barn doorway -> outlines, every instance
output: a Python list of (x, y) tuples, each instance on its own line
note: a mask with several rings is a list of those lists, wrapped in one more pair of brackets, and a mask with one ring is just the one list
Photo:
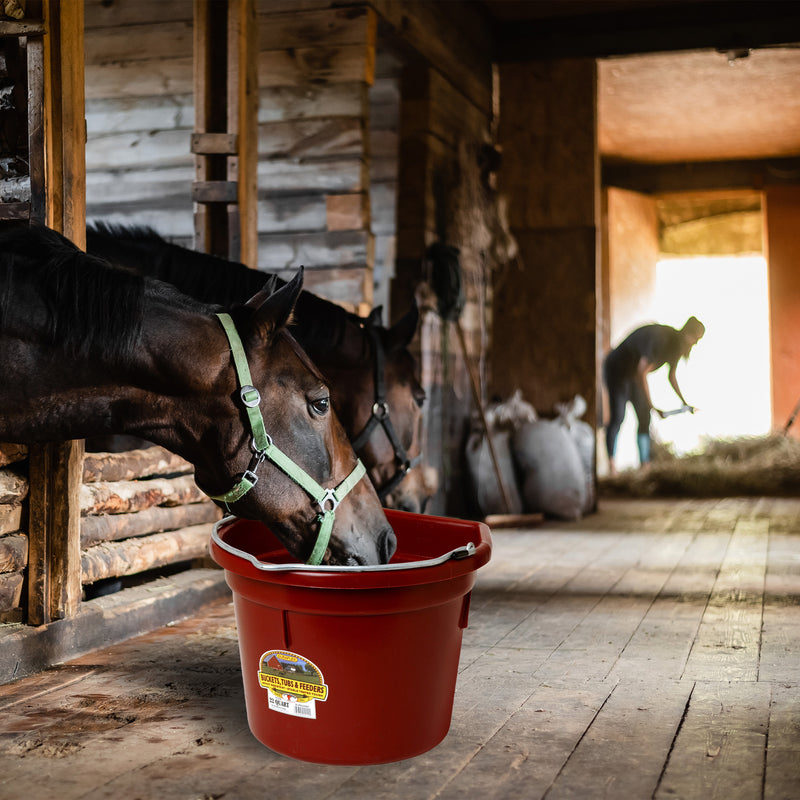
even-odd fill
[[(679, 384), (687, 400), (699, 410), (694, 414), (681, 414), (663, 420), (652, 415), (652, 437), (679, 455), (695, 452), (708, 440), (767, 434), (771, 426), (768, 287), (767, 262), (762, 255), (735, 255), (731, 256), (666, 257), (656, 263), (652, 317), (658, 322), (680, 328), (689, 316), (696, 315), (706, 325), (706, 334), (688, 360), (681, 362), (678, 371)], [(621, 469), (639, 465), (636, 447), (636, 420), (629, 411), (619, 437), (617, 462)], [(675, 409), (679, 404), (667, 380), (667, 372), (664, 368), (650, 378), (651, 395), (656, 408)]]

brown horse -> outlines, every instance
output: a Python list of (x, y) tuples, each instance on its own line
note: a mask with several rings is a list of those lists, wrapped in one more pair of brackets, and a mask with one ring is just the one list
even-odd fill
[[(407, 348), (419, 324), (416, 305), (391, 328), (382, 327), (379, 308), (366, 319), (349, 313), (337, 305), (305, 291), (301, 293), (295, 307), (293, 333), (330, 383), (334, 408), (386, 506), (420, 513), (433, 490), (423, 479), (422, 468), (413, 469), (421, 460), (420, 443), (424, 392), (418, 380), (416, 362)], [(150, 229), (94, 223), (87, 231), (88, 252), (168, 282), (196, 299), (220, 302), (241, 302), (263, 285), (265, 274), (237, 262), (228, 261), (171, 244)], [(275, 275), (276, 284), (283, 283)]]
[(319, 555), (328, 564), (374, 564), (389, 561), (396, 541), (371, 483), (360, 480), (359, 463), (329, 403), (328, 389), (320, 375), (285, 328), (302, 285), (302, 272), (277, 292), (259, 291), (249, 302), (218, 315), (220, 308), (190, 299), (169, 286), (89, 256), (49, 229), (7, 224), (0, 231), (0, 440), (27, 443), (123, 433), (141, 437), (170, 449), (193, 464), (198, 486), (239, 515), (266, 523), (294, 556), (304, 560), (315, 550), (319, 530), (327, 527), (331, 539)]

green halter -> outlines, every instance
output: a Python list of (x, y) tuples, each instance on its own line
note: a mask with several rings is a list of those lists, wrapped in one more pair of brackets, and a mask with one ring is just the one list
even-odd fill
[(316, 543), (307, 564), (320, 566), (329, 542), (337, 506), (365, 474), (366, 470), (360, 459), (347, 478), (334, 489), (325, 489), (277, 447), (266, 432), (262, 415), (259, 409), (261, 398), (257, 389), (253, 386), (245, 352), (232, 319), (228, 314), (221, 313), (217, 315), (229, 341), (240, 388), (240, 397), (246, 409), (252, 433), (251, 445), (254, 454), (247, 468), (233, 488), (221, 495), (208, 495), (212, 499), (222, 502), (230, 513), (229, 504), (237, 501), (253, 488), (259, 479), (256, 470), (265, 459), (271, 461), (307, 492), (314, 502), (319, 505), (320, 513), (317, 517), (320, 527)]

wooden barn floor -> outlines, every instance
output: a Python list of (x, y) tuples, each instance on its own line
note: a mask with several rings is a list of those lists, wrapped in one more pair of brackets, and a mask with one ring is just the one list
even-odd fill
[(800, 798), (800, 499), (730, 499), (719, 501), (602, 501), (600, 512), (579, 523), (547, 523), (534, 529), (495, 531), (493, 560), (479, 572), (463, 647), (451, 729), (442, 744), (422, 756), (383, 766), (343, 767), (309, 765), (272, 753), (253, 738), (247, 729), (232, 609), (226, 600), (207, 607), (199, 616), (0, 688), (0, 797), (27, 800), (124, 798), (128, 800), (203, 800), (417, 798), (589, 799), (685, 798), (739, 800)]

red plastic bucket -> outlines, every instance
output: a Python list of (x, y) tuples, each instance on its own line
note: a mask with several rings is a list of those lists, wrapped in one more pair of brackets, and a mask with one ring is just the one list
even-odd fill
[(272, 750), (300, 760), (326, 764), (366, 765), (396, 761), (419, 755), (437, 745), (449, 731), (463, 628), (467, 625), (469, 600), (477, 569), (489, 561), (492, 543), (488, 527), (482, 523), (386, 510), (399, 543), (391, 564), (380, 567), (309, 567), (295, 563), (271, 532), (259, 522), (227, 518), (216, 524), (210, 548), (214, 560), (223, 567), (234, 598), (248, 721), (254, 736)]

